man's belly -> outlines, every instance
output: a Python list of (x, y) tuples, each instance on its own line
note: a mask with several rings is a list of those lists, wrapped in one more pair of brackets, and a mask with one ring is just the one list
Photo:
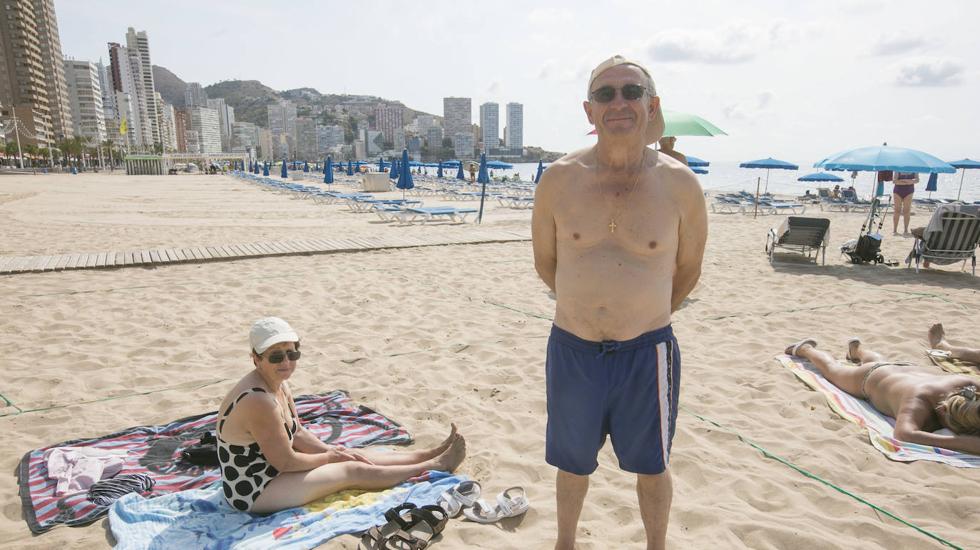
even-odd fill
[(608, 249), (576, 250), (565, 251), (559, 259), (556, 275), (556, 292), (557, 302), (555, 323), (561, 328), (587, 340), (626, 340), (669, 324), (674, 265), (662, 255), (647, 257), (638, 257), (623, 250)]

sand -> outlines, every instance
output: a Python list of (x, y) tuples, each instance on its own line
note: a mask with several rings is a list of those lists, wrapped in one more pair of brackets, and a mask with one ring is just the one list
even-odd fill
[[(0, 477), (0, 548), (100, 548), (112, 544), (107, 521), (32, 536), (22, 518), (14, 471), (22, 455), (33, 448), (214, 410), (234, 381), (249, 371), (247, 332), (251, 320), (270, 313), (286, 318), (302, 335), (304, 356), (290, 384), (296, 394), (346, 388), (353, 398), (403, 423), (423, 446), (439, 441), (454, 420), (468, 439), (470, 453), (461, 470), (493, 494), (511, 485), (525, 486), (533, 506), (525, 516), (493, 527), (452, 520), (436, 548), (549, 549), (555, 531), (554, 470), (543, 460), (545, 423), (544, 352), (554, 304), (534, 272), (529, 241), (257, 259), (196, 264), (0, 276), (0, 393), (21, 409), (52, 408), (0, 417), (0, 465), (9, 475)], [(833, 220), (826, 267), (789, 258), (771, 267), (762, 251), (766, 232), (782, 218), (712, 214), (702, 281), (673, 320), (683, 353), (681, 405), (672, 463), (675, 492), (668, 537), (673, 548), (939, 548), (941, 544), (762, 453), (746, 441), (957, 545), (971, 548), (980, 532), (980, 471), (923, 462), (892, 463), (872, 447), (862, 429), (835, 416), (823, 400), (772, 359), (789, 343), (808, 335), (841, 355), (851, 334), (896, 359), (927, 363), (923, 354), (927, 327), (940, 319), (954, 341), (977, 337), (980, 280), (952, 266), (918, 274), (903, 267), (850, 266), (836, 253), (840, 242), (856, 236), (866, 215), (812, 211)], [(137, 177), (86, 175), (0, 176), (0, 256), (207, 245), (270, 240), (393, 235), (473, 235), (501, 229), (529, 237), (530, 212), (489, 205), (484, 224), (391, 227), (369, 214), (350, 214), (340, 206), (293, 200), (224, 176)], [(642, 548), (644, 537), (631, 476), (619, 471), (609, 445), (603, 449), (580, 522), (580, 549)], [(913, 241), (888, 235), (882, 249), (887, 259), (903, 260)], [(323, 548), (356, 548), (356, 539), (347, 535), (326, 543)], [(917, 213), (912, 225), (925, 225), (928, 213)]]

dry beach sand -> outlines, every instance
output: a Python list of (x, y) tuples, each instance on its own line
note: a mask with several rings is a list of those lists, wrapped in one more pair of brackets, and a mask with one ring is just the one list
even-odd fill
[[(524, 485), (533, 505), (527, 516), (488, 526), (453, 520), (434, 548), (549, 549), (555, 527), (554, 470), (543, 461), (545, 416), (544, 350), (554, 304), (533, 270), (530, 241), (236, 260), (167, 266), (0, 275), (0, 393), (21, 409), (50, 409), (0, 416), (4, 444), (0, 450), (0, 548), (99, 548), (111, 545), (107, 521), (32, 536), (22, 517), (14, 470), (25, 451), (64, 440), (106, 434), (129, 426), (159, 423), (215, 409), (234, 381), (248, 370), (247, 328), (253, 319), (272, 314), (286, 318), (302, 335), (304, 356), (290, 384), (295, 394), (347, 389), (355, 399), (403, 423), (422, 445), (439, 441), (454, 420), (468, 439), (470, 453), (461, 472), (480, 481), (490, 496), (511, 485)], [(895, 359), (922, 362), (926, 328), (941, 319), (953, 340), (980, 342), (980, 281), (954, 265), (919, 274), (901, 267), (850, 266), (835, 252), (841, 241), (856, 237), (865, 214), (821, 213), (815, 206), (809, 213), (833, 220), (826, 267), (789, 258), (771, 267), (762, 251), (766, 231), (782, 218), (712, 214), (702, 281), (673, 321), (683, 352), (681, 407), (672, 460), (675, 492), (668, 538), (673, 548), (832, 549), (940, 548), (942, 544), (760, 452), (757, 446), (956, 545), (975, 548), (980, 531), (980, 471), (924, 462), (892, 463), (870, 445), (864, 430), (835, 416), (823, 400), (772, 359), (788, 344), (806, 335), (842, 355), (847, 337), (857, 335)], [(392, 226), (338, 206), (295, 200), (225, 176), (138, 177), (86, 174), (0, 177), (0, 257), (297, 239), (413, 235), (474, 237), (491, 230), (529, 236), (530, 212), (490, 205), (483, 225)], [(602, 453), (580, 523), (580, 549), (642, 548), (644, 538), (631, 477), (618, 471), (609, 444)], [(886, 259), (904, 260), (912, 239), (887, 236), (883, 248)], [(324, 548), (356, 548), (356, 539), (347, 535), (324, 544)], [(912, 225), (924, 225), (929, 215), (919, 211)]]

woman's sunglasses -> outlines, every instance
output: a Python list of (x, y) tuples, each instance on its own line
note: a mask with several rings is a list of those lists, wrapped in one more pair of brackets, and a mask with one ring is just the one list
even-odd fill
[(294, 361), (298, 360), (301, 356), (301, 352), (297, 350), (298, 351), (274, 351), (266, 358), (269, 363), (273, 364), (277, 364), (282, 363), (284, 359), (288, 358), (290, 361)]
[[(629, 101), (636, 101), (643, 97), (647, 88), (637, 84), (627, 84), (619, 89), (624, 100)], [(608, 103), (614, 100), (616, 96), (617, 88), (610, 86), (604, 86), (595, 90), (591, 93), (592, 99), (599, 103)]]

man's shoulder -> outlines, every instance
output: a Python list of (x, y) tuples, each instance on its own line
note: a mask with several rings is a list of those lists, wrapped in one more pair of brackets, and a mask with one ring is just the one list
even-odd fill
[(570, 178), (574, 178), (576, 174), (588, 169), (589, 158), (592, 152), (592, 148), (587, 148), (568, 153), (550, 164), (543, 174), (538, 186), (539, 189), (546, 189), (554, 185), (558, 185)]

